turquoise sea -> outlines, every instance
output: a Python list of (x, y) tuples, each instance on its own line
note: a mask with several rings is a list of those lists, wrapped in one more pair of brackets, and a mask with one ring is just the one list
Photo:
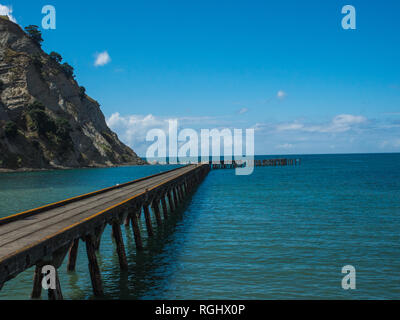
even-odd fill
[[(157, 231), (155, 238), (145, 242), (145, 250), (137, 254), (131, 229), (123, 229), (129, 264), (129, 271), (121, 274), (115, 247), (112, 240), (110, 226), (105, 230), (98, 257), (107, 299), (400, 299), (400, 154), (351, 154), (345, 155), (307, 155), (294, 157), (303, 159), (299, 167), (258, 167), (251, 176), (235, 176), (234, 170), (212, 170), (197, 191), (163, 227)], [(99, 169), (87, 169), (22, 173), (0, 173), (0, 217), (66, 198), (169, 169), (174, 166), (146, 166)], [(59, 270), (64, 299), (93, 299), (84, 245), (80, 245), (77, 272), (68, 274), (65, 263)], [(0, 299), (28, 299), (32, 288), (33, 268), (5, 284), (0, 293)], [(356, 269), (356, 290), (343, 290), (341, 286), (342, 277), (341, 268), (346, 265), (353, 265)]]

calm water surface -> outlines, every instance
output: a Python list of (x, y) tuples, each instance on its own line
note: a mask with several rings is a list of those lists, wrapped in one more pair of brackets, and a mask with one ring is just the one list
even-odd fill
[[(194, 194), (166, 225), (156, 232), (155, 238), (145, 242), (145, 250), (137, 254), (131, 230), (123, 228), (130, 269), (125, 274), (119, 271), (118, 259), (108, 226), (103, 234), (99, 258), (106, 295), (109, 299), (371, 299), (400, 299), (400, 154), (377, 154), (373, 155), (326, 155), (302, 156), (302, 165), (298, 167), (271, 167), (257, 168), (251, 176), (235, 176), (233, 170), (217, 170), (210, 173)], [(0, 217), (80, 194), (169, 169), (173, 167), (149, 166), (115, 168), (0, 174)], [(93, 299), (84, 247), (81, 243), (76, 273), (67, 273), (65, 263), (60, 270), (61, 285), (65, 299)], [(28, 299), (32, 286), (32, 268), (6, 284), (0, 292), (0, 299)], [(341, 287), (341, 268), (349, 263), (357, 269), (357, 290), (344, 291)]]

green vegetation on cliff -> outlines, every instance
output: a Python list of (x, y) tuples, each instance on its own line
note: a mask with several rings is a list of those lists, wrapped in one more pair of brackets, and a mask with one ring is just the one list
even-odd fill
[(87, 95), (85, 87), (79, 85), (74, 75), (74, 68), (66, 62), (62, 63), (63, 57), (54, 51), (47, 55), (41, 48), (43, 38), (37, 26), (28, 26), (25, 32), (16, 24), (8, 20), (0, 19), (0, 169), (88, 167), (111, 166), (121, 164), (144, 164), (144, 161), (118, 139), (117, 135), (108, 128), (98, 102)]

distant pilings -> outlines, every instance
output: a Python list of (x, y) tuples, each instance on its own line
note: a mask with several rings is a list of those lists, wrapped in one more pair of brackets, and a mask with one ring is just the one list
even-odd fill
[(297, 166), (301, 165), (301, 159), (297, 158), (279, 158), (275, 159), (266, 159), (248, 160), (244, 161), (242, 160), (234, 161), (236, 160), (230, 161), (229, 160), (223, 161), (210, 161), (209, 164), (211, 169), (234, 169), (240, 167), (250, 166), (259, 167), (268, 167)]

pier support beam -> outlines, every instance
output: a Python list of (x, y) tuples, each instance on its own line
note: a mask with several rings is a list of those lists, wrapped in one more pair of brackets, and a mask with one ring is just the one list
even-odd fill
[(31, 298), (34, 299), (38, 299), (41, 297), (42, 289), (42, 285), (43, 275), (41, 271), (42, 271), (42, 266), (40, 265), (36, 265), (34, 273), (33, 285), (33, 289), (31, 294)]
[(188, 195), (187, 189), (186, 186), (186, 180), (185, 180), (182, 185), (182, 190), (185, 197), (189, 196)]
[(71, 272), (75, 271), (77, 256), (79, 244), (79, 238), (74, 240), (71, 247), (69, 251), (69, 256), (67, 268), (67, 271)]
[(103, 225), (95, 229), (95, 233), (94, 244), (95, 251), (99, 251), (100, 250), (101, 238), (103, 233), (106, 226), (106, 224), (103, 224)]
[(159, 206), (159, 199), (155, 199), (154, 201), (153, 199), (152, 207), (154, 211), (156, 217), (157, 225), (160, 227), (162, 224), (161, 216)]
[(179, 188), (180, 195), (181, 197), (181, 201), (184, 201), (185, 197), (184, 191), (183, 188), (183, 184), (180, 184), (178, 188)]
[(151, 238), (154, 234), (152, 226), (150, 213), (149, 210), (148, 206), (147, 204), (143, 206), (145, 218), (146, 226), (149, 238), (150, 236)]
[(189, 194), (188, 183), (186, 179), (184, 183), (185, 193), (187, 197)]
[(141, 250), (143, 249), (143, 245), (141, 237), (140, 229), (138, 223), (138, 216), (136, 211), (132, 213), (130, 217), (132, 228), (134, 235), (136, 247), (137, 250)]
[(177, 185), (176, 189), (179, 203), (182, 203), (183, 201), (183, 195), (181, 191), (181, 185), (179, 185), (181, 184)]
[(168, 218), (168, 214), (166, 201), (165, 197), (167, 196), (164, 194), (161, 199), (161, 202), (163, 211), (164, 219), (167, 220)]
[(56, 287), (54, 290), (50, 289), (48, 291), (48, 299), (51, 300), (63, 300), (63, 296), (62, 294), (60, 282), (58, 272), (56, 267), (55, 272), (55, 281)]
[(112, 225), (113, 236), (115, 240), (119, 259), (120, 269), (126, 271), (124, 270), (128, 270), (128, 264), (125, 251), (125, 248), (122, 235), (121, 228), (119, 223), (115, 221)]
[(94, 294), (96, 297), (100, 297), (104, 295), (103, 289), (100, 270), (98, 264), (96, 255), (95, 250), (95, 245), (91, 235), (87, 235), (85, 238), (86, 247), (89, 264), (89, 268), (92, 285)]
[(173, 202), (172, 199), (172, 188), (167, 194), (169, 205), (171, 213), (175, 211), (175, 207)]
[(126, 218), (124, 223), (125, 227), (129, 227), (130, 221), (130, 217), (128, 213), (128, 216)]
[(177, 198), (177, 194), (176, 189), (174, 186), (172, 193), (173, 191), (173, 200), (175, 205), (175, 209), (177, 209), (179, 205)]

